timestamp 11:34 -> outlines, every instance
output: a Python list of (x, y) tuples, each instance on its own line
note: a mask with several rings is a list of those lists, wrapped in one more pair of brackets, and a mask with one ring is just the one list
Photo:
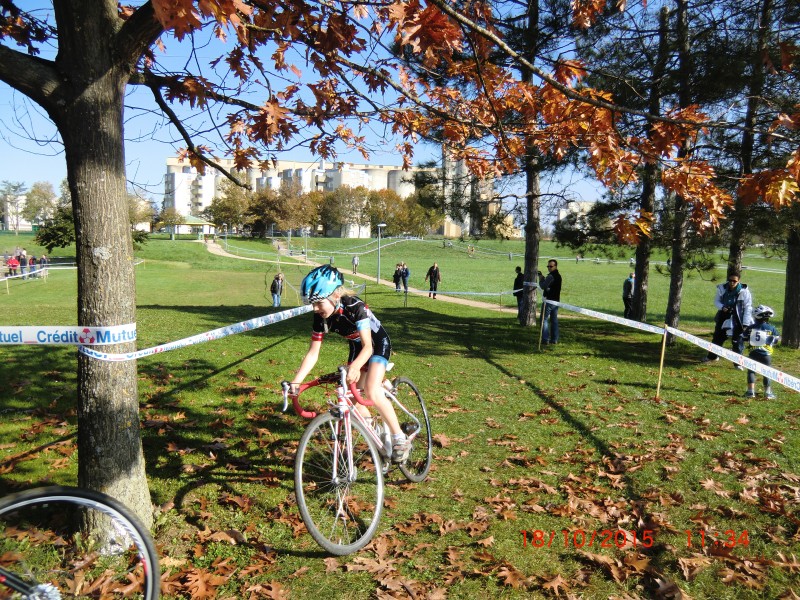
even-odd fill
[(685, 530), (687, 538), (687, 548), (697, 547), (701, 548), (710, 547), (719, 547), (734, 548), (738, 546), (749, 547), (749, 535), (747, 530), (744, 530), (740, 533), (730, 529), (718, 533), (708, 532), (702, 529), (697, 531)]

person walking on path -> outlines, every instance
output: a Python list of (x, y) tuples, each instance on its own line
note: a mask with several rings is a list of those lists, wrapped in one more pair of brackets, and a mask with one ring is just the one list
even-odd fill
[(635, 275), (632, 271), (623, 284), (623, 289), (622, 296), (624, 307), (624, 318), (629, 319), (632, 311), (632, 305), (635, 279)]
[(517, 266), (515, 269), (516, 275), (513, 285), (513, 295), (515, 296), (517, 303), (517, 318), (519, 319), (522, 311), (524, 283), (524, 275), (521, 267)]
[(429, 288), (429, 296), (436, 300), (436, 293), (438, 288), (438, 284), (441, 280), (441, 276), (439, 267), (437, 262), (435, 262), (429, 269), (425, 277), (425, 281), (430, 281)]
[[(749, 357), (754, 360), (767, 366), (771, 366), (771, 359), (774, 348), (780, 339), (778, 330), (768, 321), (774, 315), (774, 311), (769, 306), (759, 305), (752, 311), (756, 323), (745, 332), (748, 339)], [(748, 369), (747, 378), (748, 387), (745, 397), (752, 398), (756, 396), (755, 391), (756, 373)], [(770, 381), (767, 377), (763, 377), (764, 392), (766, 399), (774, 399), (775, 395), (772, 390)]]
[(352, 272), (353, 274), (357, 274), (360, 260), (358, 255), (354, 255), (352, 258)]
[[(752, 312), (752, 295), (747, 285), (740, 282), (740, 274), (733, 272), (728, 277), (727, 282), (717, 285), (714, 301), (717, 311), (715, 318), (715, 326), (712, 341), (715, 345), (722, 346), (728, 335), (727, 331), (731, 329), (732, 347), (737, 354), (743, 354), (743, 330), (754, 323)], [(709, 352), (702, 362), (714, 362), (720, 359), (714, 352)], [(743, 370), (742, 365), (734, 364), (736, 369)]]
[(275, 275), (270, 288), (273, 300), (273, 307), (281, 307), (281, 299), (283, 287), (283, 273), (279, 273)]
[(410, 270), (404, 261), (401, 265), (401, 278), (403, 285), (405, 294), (408, 292), (408, 283), (410, 275)]
[[(560, 301), (560, 295), (562, 284), (562, 278), (557, 268), (557, 260), (551, 258), (547, 264), (548, 274), (545, 278), (541, 271), (537, 271), (539, 278), (539, 285), (542, 289), (542, 293), (545, 300)], [(542, 339), (544, 344), (557, 344), (559, 339), (558, 310), (558, 306), (547, 303), (545, 303), (543, 314), (543, 324)]]

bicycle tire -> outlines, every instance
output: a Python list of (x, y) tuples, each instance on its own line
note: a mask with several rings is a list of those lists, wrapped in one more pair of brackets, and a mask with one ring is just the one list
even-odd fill
[[(131, 598), (138, 600), (157, 600), (160, 592), (160, 572), (156, 550), (149, 532), (126, 506), (113, 498), (95, 491), (71, 487), (53, 486), (25, 491), (0, 498), (0, 567), (6, 577), (0, 577), (0, 599), (23, 600), (77, 599), (100, 598), (106, 599)], [(95, 526), (92, 531), (101, 531), (102, 538), (86, 531), (89, 523)], [(24, 593), (19, 586), (27, 588)]]
[[(328, 553), (339, 556), (350, 554), (363, 548), (377, 532), (383, 508), (384, 487), (379, 450), (360, 423), (352, 419), (353, 461), (356, 468), (351, 477), (347, 470), (347, 455), (343, 430), (344, 420), (325, 412), (312, 420), (300, 439), (295, 460), (295, 490), (299, 511), (307, 529), (315, 541)], [(333, 481), (333, 462), (335, 454), (341, 474), (337, 481)]]
[[(400, 403), (416, 417), (422, 429), (418, 432), (412, 443), (411, 451), (407, 460), (397, 466), (406, 478), (413, 482), (421, 482), (427, 478), (432, 464), (432, 436), (427, 408), (422, 396), (413, 381), (406, 377), (398, 377), (393, 382), (394, 394)], [(407, 435), (417, 425), (404, 415), (401, 410), (396, 410), (401, 427)]]

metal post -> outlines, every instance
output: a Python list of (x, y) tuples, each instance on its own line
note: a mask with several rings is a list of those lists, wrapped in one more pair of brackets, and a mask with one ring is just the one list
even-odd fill
[(376, 283), (380, 284), (381, 260), (381, 229), (387, 225), (384, 223), (377, 224), (378, 236), (377, 259), (377, 272)]

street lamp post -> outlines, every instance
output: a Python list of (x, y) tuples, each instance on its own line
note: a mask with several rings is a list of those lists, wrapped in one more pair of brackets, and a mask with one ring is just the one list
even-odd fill
[(378, 223), (377, 226), (378, 234), (377, 257), (377, 272), (376, 283), (380, 283), (380, 279), (381, 247), (381, 232), (382, 228), (386, 227), (386, 223)]
[(227, 223), (223, 223), (224, 234), (225, 248), (226, 252), (228, 249), (228, 245), (227, 236), (228, 228)]

